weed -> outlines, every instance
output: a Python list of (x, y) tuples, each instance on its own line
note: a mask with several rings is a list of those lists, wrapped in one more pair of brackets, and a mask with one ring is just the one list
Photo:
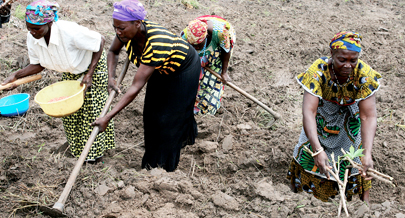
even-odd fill
[(16, 8), (14, 12), (14, 17), (16, 17), (21, 20), (25, 20), (25, 12), (26, 12), (24, 7), (23, 6), (19, 4)]
[(39, 147), (38, 152), (39, 154), (45, 144), (44, 142), (43, 144), (36, 146)]
[(198, 4), (197, 0), (180, 0), (182, 1), (180, 2), (188, 8), (193, 8), (198, 9), (199, 7), (199, 2)]

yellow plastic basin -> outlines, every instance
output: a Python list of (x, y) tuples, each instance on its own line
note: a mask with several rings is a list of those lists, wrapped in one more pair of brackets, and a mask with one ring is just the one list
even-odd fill
[[(80, 86), (80, 81), (70, 80), (55, 83), (44, 88), (37, 93), (34, 99), (35, 102), (39, 104), (43, 111), (48, 115), (54, 117), (64, 117), (70, 115), (74, 113), (80, 109), (84, 102), (84, 97), (83, 92), (86, 85)], [(49, 101), (53, 99), (62, 97), (66, 97), (67, 95), (68, 97), (62, 100), (50, 102)]]

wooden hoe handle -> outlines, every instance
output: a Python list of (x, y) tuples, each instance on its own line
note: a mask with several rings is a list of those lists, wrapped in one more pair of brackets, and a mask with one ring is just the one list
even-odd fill
[(0, 85), (0, 90), (8, 89), (9, 88), (13, 86), (13, 84), (18, 85), (16, 86), (23, 84), (38, 80), (42, 78), (41, 74), (37, 74), (32, 76), (22, 78), (15, 81), (7, 84), (5, 85)]
[[(249, 94), (245, 91), (241, 89), (232, 83), (231, 82), (227, 82), (226, 86), (227, 85), (234, 89), (243, 95), (250, 99), (256, 103), (272, 115), (275, 119), (276, 120), (281, 118), (281, 115), (274, 111), (270, 108), (261, 102), (256, 98)], [(211, 69), (207, 67), (203, 67), (219, 79), (223, 78), (217, 73)]]
[[(87, 142), (86, 143), (80, 156), (76, 163), (74, 168), (72, 172), (58, 201), (54, 204), (53, 208), (63, 212), (65, 203), (68, 197), (77, 177), (84, 162), (99, 131), (99, 127), (95, 126)], [(104, 117), (109, 109), (110, 106), (116, 94), (116, 90), (112, 90), (101, 113), (98, 117)], [(127, 70), (129, 65), (129, 59), (126, 59), (123, 69), (117, 81), (118, 86), (122, 81), (125, 76)]]

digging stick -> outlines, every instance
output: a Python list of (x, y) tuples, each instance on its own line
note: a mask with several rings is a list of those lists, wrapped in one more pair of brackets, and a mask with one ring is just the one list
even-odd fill
[[(87, 156), (96, 137), (99, 132), (99, 127), (95, 126), (77, 162), (76, 163), (74, 168), (59, 199), (54, 205), (53, 208), (63, 213), (65, 203), (74, 184), (77, 176), (79, 174), (81, 167), (83, 164)], [(107, 113), (112, 102), (116, 94), (116, 90), (112, 90), (102, 111), (99, 117), (104, 117), (106, 113)], [(125, 62), (124, 66), (120, 75), (117, 82), (118, 86), (122, 81), (125, 76), (127, 70), (129, 65), (129, 60), (128, 58)]]
[[(226, 84), (238, 92), (250, 99), (256, 103), (271, 114), (274, 118), (274, 122), (268, 124), (268, 126), (271, 126), (276, 120), (281, 118), (281, 115), (274, 111), (270, 108), (261, 102), (256, 98), (249, 94), (245, 91), (241, 89), (232, 83), (231, 82), (227, 82)], [(219, 79), (221, 79), (221, 76), (217, 73), (211, 69), (207, 67), (203, 67)]]
[(0, 91), (6, 89), (10, 88), (13, 84), (17, 86), (23, 84), (34, 81), (38, 80), (42, 78), (41, 74), (37, 74), (32, 76), (22, 78), (10, 83), (8, 83), (5, 85), (0, 85)]

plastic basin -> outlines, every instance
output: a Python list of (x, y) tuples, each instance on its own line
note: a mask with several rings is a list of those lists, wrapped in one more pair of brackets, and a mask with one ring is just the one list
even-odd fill
[[(58, 82), (48, 86), (39, 91), (35, 96), (34, 101), (39, 104), (43, 111), (48, 115), (54, 117), (64, 117), (70, 115), (74, 113), (80, 109), (84, 102), (84, 97), (83, 93), (85, 86), (80, 86), (80, 81), (70, 80)], [(50, 101), (62, 97), (67, 97), (62, 100), (50, 102)]]
[(6, 117), (13, 116), (17, 116), (22, 115), (28, 111), (29, 107), (29, 99), (30, 95), (25, 93), (21, 93), (19, 94), (15, 94), (4, 97), (0, 99), (0, 114), (3, 116), (8, 116)]

